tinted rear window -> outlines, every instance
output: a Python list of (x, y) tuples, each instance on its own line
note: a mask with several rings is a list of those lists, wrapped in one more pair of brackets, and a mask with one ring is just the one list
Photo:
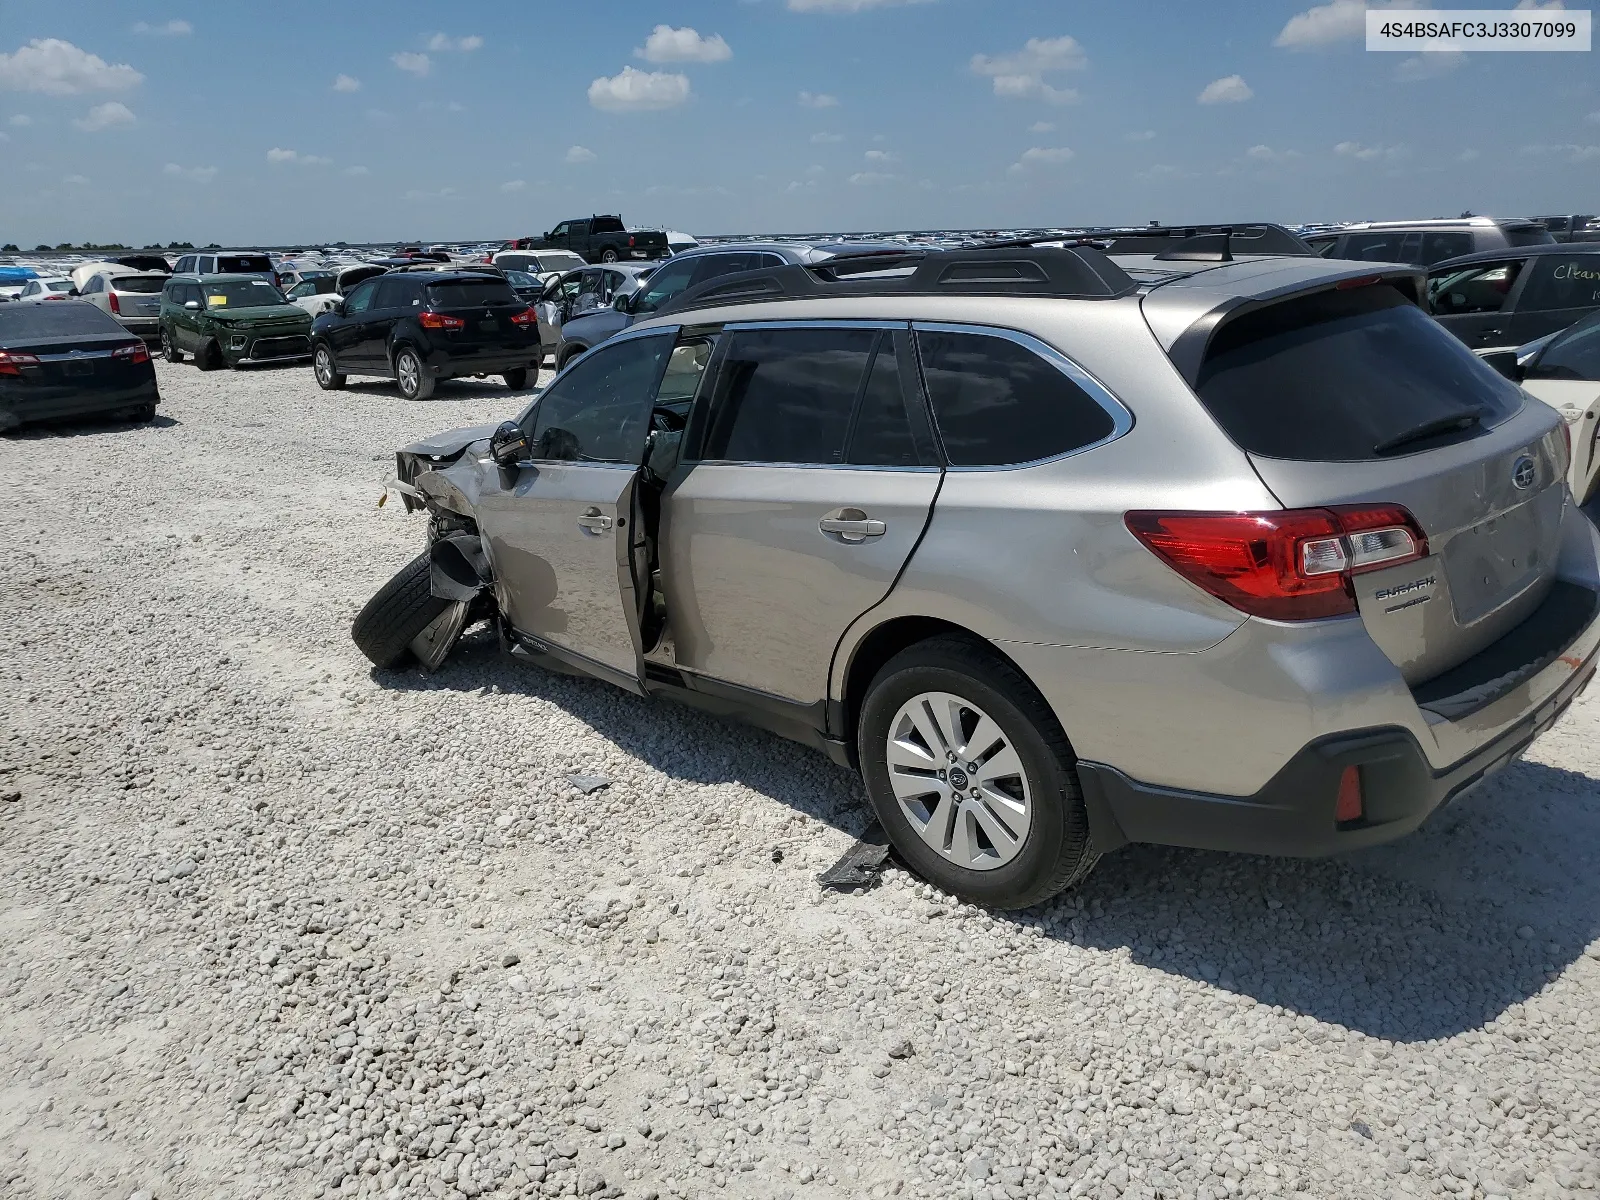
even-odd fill
[(11, 344), (26, 339), (126, 333), (121, 325), (97, 307), (86, 302), (54, 302), (50, 303), (0, 305), (0, 345)]
[(1484, 426), (1498, 423), (1521, 407), (1520, 392), (1393, 287), (1380, 285), (1322, 293), (1270, 306), (1228, 322), (1213, 336), (1195, 388), (1204, 406), (1240, 447), (1265, 456), (1306, 461), (1350, 461), (1376, 458), (1376, 446), (1432, 420), (1479, 411)]
[(267, 273), (273, 271), (270, 259), (264, 255), (219, 255), (217, 273)]
[(1542, 226), (1527, 225), (1529, 226), (1506, 227), (1502, 230), (1509, 246), (1516, 247), (1550, 244), (1554, 244), (1555, 240), (1548, 229)]
[(613, 233), (626, 231), (622, 222), (617, 217), (596, 217), (591, 221), (591, 233)]
[(165, 276), (127, 276), (117, 278), (113, 281), (111, 290), (124, 293), (157, 294), (161, 292), (166, 282)]
[(468, 280), (429, 284), (427, 289), (430, 301), (436, 308), (459, 308), (489, 305), (510, 305), (518, 302), (508, 283), (503, 279), (487, 277), (481, 280)]

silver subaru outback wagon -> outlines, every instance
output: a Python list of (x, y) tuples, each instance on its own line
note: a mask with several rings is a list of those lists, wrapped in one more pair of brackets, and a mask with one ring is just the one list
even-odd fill
[(430, 516), (428, 549), (375, 596), (355, 622), (355, 641), (381, 667), (439, 664), (465, 625), (490, 619), (515, 657), (575, 667), (638, 693), (667, 694), (807, 742), (862, 773), (873, 808), (903, 861), (946, 890), (997, 907), (1027, 907), (1082, 879), (1101, 854), (1130, 842), (1314, 856), (1391, 840), (1528, 747), (1591, 679), (1600, 642), (1600, 536), (1569, 500), (1564, 422), (1482, 363), (1421, 310), (1416, 268), (1231, 251), (1227, 233), (1107, 254), (1092, 246), (1008, 247), (788, 266), (715, 280), (569, 365), (516, 421), (446, 434), (399, 451), (397, 487)]

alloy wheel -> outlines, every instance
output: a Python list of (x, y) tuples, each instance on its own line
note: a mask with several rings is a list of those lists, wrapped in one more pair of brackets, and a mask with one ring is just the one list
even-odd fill
[(420, 380), (420, 366), (413, 355), (406, 353), (401, 355), (397, 363), (397, 368), (400, 390), (408, 397), (416, 394), (419, 388)]
[(325, 348), (319, 348), (316, 354), (315, 363), (315, 373), (319, 384), (326, 388), (331, 381), (333, 373), (331, 357)]
[(1033, 814), (1032, 787), (1018, 752), (996, 722), (972, 701), (945, 691), (920, 693), (901, 706), (891, 723), (886, 748), (890, 783), (902, 813), (912, 828), (935, 853), (963, 869), (982, 871), (1002, 867), (1015, 858), (1026, 840)]

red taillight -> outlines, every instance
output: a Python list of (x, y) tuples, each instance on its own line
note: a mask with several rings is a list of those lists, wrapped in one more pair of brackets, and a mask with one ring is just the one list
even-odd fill
[(20, 366), (37, 366), (39, 362), (38, 358), (31, 354), (8, 352), (0, 349), (0, 375), (21, 376)]
[(511, 323), (520, 327), (527, 327), (537, 325), (537, 315), (534, 309), (530, 307), (509, 317)]
[(628, 239), (628, 245), (631, 249), (635, 244), (635, 239), (631, 234)]
[(421, 311), (418, 316), (418, 321), (421, 326), (428, 329), (459, 330), (465, 328), (466, 323), (463, 319), (448, 315), (429, 311)]
[(141, 342), (135, 345), (119, 347), (113, 353), (114, 358), (128, 361), (134, 364), (146, 363), (150, 361), (149, 349), (145, 343)]
[(1345, 290), (1374, 285), (1382, 282), (1382, 275), (1368, 275), (1359, 277), (1342, 280), (1335, 285), (1335, 290)]
[(110, 312), (115, 315), (120, 315), (120, 303), (116, 292), (108, 292), (108, 299)]
[(1350, 765), (1344, 768), (1341, 774), (1335, 810), (1336, 823), (1343, 824), (1362, 820), (1364, 813), (1364, 807), (1359, 766)]
[(1128, 528), (1149, 549), (1190, 582), (1242, 612), (1272, 620), (1297, 621), (1345, 615), (1356, 611), (1352, 575), (1420, 558), (1427, 553), (1426, 538), (1409, 513), (1397, 506), (1363, 506), (1253, 513), (1130, 512), (1124, 517)]

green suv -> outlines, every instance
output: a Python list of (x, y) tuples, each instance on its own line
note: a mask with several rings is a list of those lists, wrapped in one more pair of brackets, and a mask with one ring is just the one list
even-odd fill
[(167, 362), (181, 362), (191, 352), (202, 370), (310, 357), (311, 315), (289, 303), (273, 284), (257, 276), (238, 274), (174, 276), (164, 287), (159, 317), (159, 336)]

